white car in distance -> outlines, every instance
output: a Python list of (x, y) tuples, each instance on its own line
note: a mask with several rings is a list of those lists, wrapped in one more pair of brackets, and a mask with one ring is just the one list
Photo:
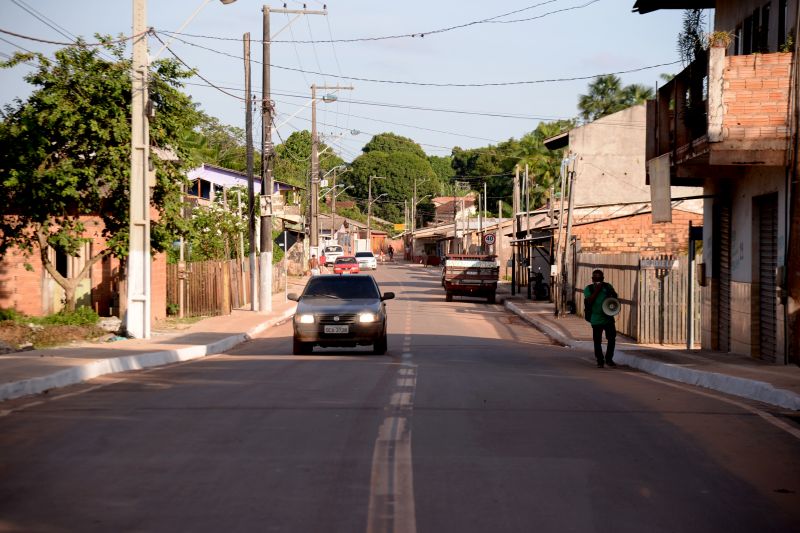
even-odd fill
[(324, 247), (322, 254), (325, 259), (325, 266), (333, 265), (338, 258), (344, 255), (344, 251), (342, 246), (338, 245), (329, 245)]
[(356, 252), (355, 257), (360, 269), (364, 270), (368, 269), (375, 270), (377, 269), (377, 260), (373, 252), (369, 251)]

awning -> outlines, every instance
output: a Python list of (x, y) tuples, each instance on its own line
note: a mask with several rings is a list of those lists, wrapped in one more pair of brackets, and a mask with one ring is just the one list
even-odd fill
[(569, 131), (567, 131), (546, 139), (545, 139), (543, 143), (547, 149), (552, 150), (563, 148), (569, 145)]
[(713, 0), (637, 0), (631, 11), (643, 14), (662, 9), (698, 9), (715, 8), (717, 3)]

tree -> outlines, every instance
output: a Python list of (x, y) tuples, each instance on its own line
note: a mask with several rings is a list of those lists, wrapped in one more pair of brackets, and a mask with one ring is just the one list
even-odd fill
[[(273, 174), (275, 178), (287, 183), (301, 187), (307, 187), (307, 182), (310, 170), (311, 146), (311, 133), (307, 130), (294, 132), (283, 142), (276, 147), (276, 154), (273, 166)], [(334, 167), (343, 164), (343, 160), (329, 149), (320, 156), (320, 169), (323, 174)], [(325, 143), (319, 142), (319, 151), (322, 152), (328, 148)]]
[[(245, 131), (241, 128), (225, 125), (216, 118), (199, 111), (199, 124), (194, 130), (187, 133), (184, 140), (194, 160), (242, 172), (246, 171), (246, 138)], [(256, 152), (255, 161), (260, 160), (260, 155)]]
[[(404, 217), (403, 208), (404, 202), (412, 198), (415, 178), (418, 184), (417, 191), (418, 197), (437, 194), (440, 189), (436, 174), (433, 170), (426, 156), (420, 156), (421, 148), (405, 150), (407, 143), (397, 143), (387, 144), (374, 138), (367, 146), (381, 146), (386, 148), (399, 147), (399, 150), (384, 151), (373, 149), (365, 150), (363, 154), (353, 161), (351, 172), (342, 176), (342, 181), (353, 186), (352, 195), (359, 198), (368, 198), (369, 176), (379, 176), (387, 179), (372, 180), (372, 191), (373, 199), (385, 192), (386, 196), (373, 204), (373, 214), (396, 223), (402, 222)], [(400, 138), (391, 134), (382, 134), (375, 137), (390, 138)], [(362, 210), (367, 211), (366, 199), (362, 204)]]
[[(124, 260), (128, 252), (129, 214), (131, 64), (123, 56), (124, 46), (110, 44), (90, 48), (79, 43), (59, 50), (51, 60), (40, 54), (17, 54), (0, 66), (9, 67), (24, 61), (37, 61), (37, 68), (24, 79), (36, 88), (26, 101), (18, 99), (3, 109), (0, 126), (0, 200), (6, 208), (0, 220), (0, 256), (14, 246), (29, 255), (37, 248), (44, 268), (65, 291), (67, 310), (75, 309), (75, 288), (88, 274), (92, 265), (105, 256), (114, 255)], [(180, 190), (186, 168), (193, 163), (182, 140), (197, 123), (198, 115), (190, 98), (178, 91), (180, 80), (189, 76), (176, 62), (163, 60), (154, 64), (150, 78), (150, 93), (156, 112), (150, 123), (150, 138), (153, 145), (171, 149), (179, 160), (164, 161), (152, 157), (156, 178), (151, 202), (159, 211), (159, 218), (151, 222), (151, 245), (155, 251), (164, 251), (183, 228)], [(51, 261), (49, 251), (53, 249), (75, 257), (88, 239), (82, 219), (95, 215), (102, 219), (107, 248), (86, 259), (85, 267), (71, 278), (62, 277)], [(112, 56), (111, 60), (102, 58), (100, 48)]]
[(539, 206), (552, 185), (558, 186), (558, 176), (562, 154), (561, 150), (551, 151), (544, 146), (544, 140), (574, 126), (573, 121), (556, 121), (548, 123), (541, 122), (535, 130), (524, 135), (518, 140), (513, 138), (494, 146), (469, 150), (453, 149), (453, 166), (456, 173), (455, 180), (468, 181), (476, 191), (482, 192), (484, 181), (487, 186), (489, 211), (496, 212), (498, 201), (502, 199), (508, 206), (513, 200), (513, 178), (517, 164), (522, 170), (527, 163), (531, 180), (531, 201), (533, 206)]
[(641, 103), (654, 97), (652, 89), (641, 85), (631, 85), (623, 87), (621, 80), (618, 76), (610, 74), (597, 76), (589, 86), (588, 94), (580, 95), (578, 104), (581, 118), (587, 121), (593, 121), (597, 119)]
[(365, 153), (376, 151), (388, 153), (397, 152), (410, 152), (422, 158), (426, 158), (427, 156), (422, 148), (410, 138), (403, 137), (389, 132), (375, 135), (361, 150)]

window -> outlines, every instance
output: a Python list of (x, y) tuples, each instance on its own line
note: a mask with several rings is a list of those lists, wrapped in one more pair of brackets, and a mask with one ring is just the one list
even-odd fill
[(778, 33), (777, 45), (779, 51), (786, 42), (787, 36), (788, 3), (788, 0), (780, 0), (778, 10), (778, 25), (777, 29)]
[(770, 51), (769, 34), (770, 2), (761, 7), (761, 18), (760, 16), (761, 23), (758, 34), (759, 35), (758, 46), (757, 50), (762, 53), (767, 53)]
[(191, 183), (186, 195), (201, 198), (208, 200), (210, 200), (211, 196), (211, 183), (202, 179), (198, 179)]
[(743, 24), (742, 45), (741, 49), (742, 51), (742, 55), (747, 55), (751, 54), (753, 50), (752, 46), (753, 38), (753, 18), (754, 17), (750, 16), (745, 19)]
[(741, 24), (736, 27), (734, 34), (733, 55), (743, 55), (743, 29)]

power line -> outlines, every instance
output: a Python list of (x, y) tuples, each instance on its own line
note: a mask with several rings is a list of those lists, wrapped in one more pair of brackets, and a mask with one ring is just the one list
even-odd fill
[[(422, 82), (402, 80), (390, 80), (340, 75), (311, 71), (300, 68), (288, 67), (272, 63), (270, 67), (288, 71), (325, 76), (341, 79), (384, 84), (435, 87), (452, 88), (498, 87), (543, 84), (549, 83), (590, 80), (600, 76), (619, 75), (633, 73), (656, 68), (678, 64), (680, 60), (662, 63), (624, 70), (581, 76), (532, 80), (523, 80), (503, 82), (465, 83), (452, 83)], [(172, 37), (176, 40), (185, 44), (240, 60), (244, 59), (240, 56), (193, 43), (177, 37)], [(169, 36), (170, 32), (160, 32)], [(260, 64), (257, 60), (253, 62)]]
[[(445, 33), (451, 31), (481, 24), (498, 23), (510, 24), (544, 18), (550, 15), (585, 8), (600, 0), (592, 0), (583, 4), (547, 12), (535, 17), (505, 21), (495, 20), (500, 18), (555, 2), (556, 0), (548, 0), (524, 8), (487, 18), (438, 29), (411, 33), (380, 36), (343, 39), (318, 40), (275, 40), (271, 43), (288, 43), (295, 42), (299, 44), (332, 43), (347, 43), (389, 40), (407, 38), (423, 38), (427, 36)], [(163, 32), (172, 36), (176, 35), (226, 41), (238, 39), (226, 37), (181, 33), (173, 33)]]
[(104, 41), (89, 43), (80, 41), (80, 37), (77, 42), (65, 42), (53, 41), (25, 35), (0, 28), (0, 32), (9, 35), (27, 40), (48, 44), (63, 46), (73, 46), (98, 47), (125, 42), (139, 38), (139, 37), (148, 33), (148, 31), (141, 32), (138, 34), (123, 37), (116, 39), (102, 40)]

